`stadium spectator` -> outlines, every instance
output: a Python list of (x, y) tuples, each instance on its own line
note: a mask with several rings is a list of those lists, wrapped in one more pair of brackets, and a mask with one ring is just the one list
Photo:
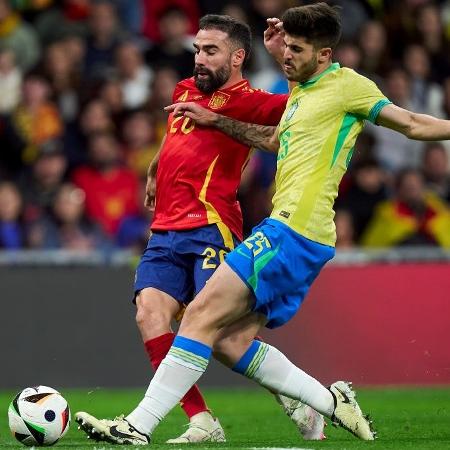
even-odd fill
[(387, 199), (388, 192), (385, 180), (385, 175), (380, 166), (375, 159), (365, 158), (353, 165), (350, 177), (350, 184), (347, 188), (347, 192), (342, 197), (340, 194), (335, 204), (337, 209), (345, 209), (351, 216), (351, 220), (353, 229), (352, 238), (357, 242), (372, 217), (375, 207), (381, 202)]
[(338, 6), (341, 8), (342, 26), (342, 37), (345, 39), (354, 39), (361, 28), (373, 15), (373, 12), (370, 3), (371, 2), (355, 0), (333, 0), (333, 4)]
[(17, 188), (13, 183), (4, 181), (0, 183), (0, 249), (5, 249), (10, 250), (23, 248), (24, 244), (24, 233), (23, 224), (21, 219), (22, 205), (22, 199), (20, 193)]
[(217, 13), (230, 16), (245, 23), (248, 23), (248, 17), (244, 7), (241, 3), (237, 2), (226, 2), (221, 8), (217, 10)]
[(87, 29), (86, 19), (89, 17), (91, 0), (63, 0), (61, 1), (53, 1), (54, 5), (44, 12), (39, 14), (35, 19), (34, 24), (42, 44), (46, 46), (54, 42), (59, 41), (69, 35), (85, 36)]
[(113, 76), (105, 80), (100, 87), (98, 96), (99, 98), (105, 106), (116, 129), (119, 129), (120, 123), (122, 122), (123, 118), (127, 116), (124, 100), (124, 95), (121, 83), (118, 78)]
[(24, 165), (29, 165), (33, 163), (38, 155), (39, 151), (39, 146), (50, 140), (57, 138), (63, 134), (63, 124), (58, 110), (54, 104), (50, 101), (51, 91), (50, 85), (46, 78), (41, 74), (36, 72), (26, 74), (23, 85), (22, 100), (12, 113), (9, 119), (7, 134), (7, 143), (9, 151), (15, 153), (15, 158), (19, 159)]
[(163, 67), (169, 67), (176, 71), (180, 79), (193, 76), (193, 53), (192, 40), (188, 34), (189, 28), (189, 22), (185, 9), (175, 6), (165, 8), (159, 19), (159, 28), (161, 41), (153, 45), (146, 53), (146, 60), (149, 65), (155, 69)]
[(46, 48), (44, 58), (44, 67), (45, 73), (51, 84), (53, 99), (61, 114), (61, 117), (65, 123), (70, 123), (75, 121), (79, 113), (79, 104), (80, 78), (80, 72), (74, 64), (70, 54), (64, 42), (57, 42)]
[(336, 209), (334, 220), (336, 228), (336, 248), (343, 249), (351, 249), (355, 247), (355, 241), (354, 237), (355, 233), (353, 219), (352, 214), (349, 210), (343, 209)]
[(137, 111), (127, 116), (124, 121), (122, 131), (124, 146), (124, 157), (126, 165), (137, 174), (146, 179), (148, 167), (159, 149), (159, 145), (155, 144), (155, 132), (152, 118), (146, 111)]
[(364, 75), (377, 82), (380, 82), (380, 77), (389, 63), (388, 56), (386, 31), (382, 23), (373, 20), (365, 23), (362, 27), (359, 33), (358, 43), (362, 53), (361, 65), (360, 67), (361, 71)]
[(85, 105), (80, 118), (80, 127), (82, 134), (86, 137), (93, 133), (101, 132), (114, 131), (114, 124), (112, 121), (109, 110), (105, 102), (98, 99), (94, 99)]
[[(390, 172), (395, 172), (409, 166), (418, 167), (420, 163), (421, 153), (424, 146), (422, 142), (416, 141), (412, 141), (403, 135), (387, 128), (371, 125), (368, 129), (374, 136), (376, 140), (374, 149), (376, 158), (381, 164), (384, 169)], [(390, 70), (386, 78), (386, 82), (385, 91), (387, 96), (394, 104), (406, 109), (420, 111), (420, 108), (414, 102), (411, 92), (411, 81), (405, 70), (400, 67)]]
[(104, 250), (111, 248), (111, 244), (99, 227), (85, 216), (85, 193), (79, 188), (70, 183), (67, 183), (60, 186), (56, 194), (51, 210), (50, 214), (42, 217), (30, 225), (28, 231), (28, 240), (30, 247), (42, 249), (61, 249), (81, 251)]
[(187, 31), (189, 35), (193, 35), (198, 31), (199, 8), (196, 0), (154, 0), (150, 1), (144, 1), (144, 9), (143, 34), (154, 43), (161, 43), (162, 38), (160, 31), (159, 23), (161, 16), (168, 8), (170, 9), (177, 8), (183, 11), (188, 19), (188, 29)]
[(361, 239), (362, 246), (371, 247), (411, 246), (418, 245), (432, 245), (450, 248), (450, 210), (447, 204), (440, 199), (436, 194), (426, 191), (423, 176), (419, 171), (412, 169), (406, 169), (398, 175), (395, 198), (382, 203), (377, 207), (373, 217)]
[(87, 161), (87, 148), (89, 136), (96, 133), (111, 132), (115, 132), (115, 125), (113, 121), (109, 110), (105, 102), (99, 99), (94, 98), (85, 105), (79, 118), (79, 126), (75, 128), (70, 128), (65, 136), (65, 147), (69, 162), (70, 167), (75, 167)]
[(85, 40), (80, 36), (76, 34), (66, 34), (64, 38), (59, 41), (64, 47), (66, 54), (70, 58), (73, 69), (74, 67), (77, 71), (81, 72), (83, 67), (85, 55), (86, 47)]
[(145, 7), (144, 3), (149, 3), (145, 0), (112, 0), (115, 6), (119, 16), (122, 24), (126, 30), (134, 34), (138, 34), (142, 30)]
[(263, 89), (268, 90), (274, 85), (280, 83), (280, 67), (267, 53), (264, 46), (262, 37), (266, 26), (266, 21), (267, 17), (277, 17), (287, 8), (287, 0), (252, 0), (248, 9), (247, 20), (251, 26), (253, 45), (249, 60), (245, 69), (252, 84)]
[(358, 71), (361, 65), (362, 57), (361, 50), (354, 42), (350, 41), (345, 41), (338, 46), (335, 53), (336, 60), (341, 64), (341, 66), (347, 67), (352, 69)]
[(24, 200), (24, 217), (27, 222), (35, 221), (49, 212), (57, 191), (65, 178), (67, 166), (67, 159), (62, 149), (60, 141), (49, 141), (39, 147), (39, 152), (38, 157), (30, 169), (22, 174), (19, 183)]
[(86, 193), (86, 214), (92, 220), (100, 224), (107, 235), (112, 236), (116, 233), (121, 220), (126, 216), (134, 214), (139, 211), (138, 203), (139, 199), (139, 183), (137, 175), (128, 169), (121, 166), (119, 144), (113, 135), (107, 132), (101, 132), (89, 136), (89, 164), (80, 167), (75, 170), (72, 177), (75, 184), (81, 188)]
[(9, 113), (18, 105), (21, 96), (22, 74), (16, 65), (14, 53), (10, 50), (4, 49), (0, 49), (0, 115)]
[(419, 37), (419, 41), (426, 49), (430, 57), (432, 65), (433, 77), (436, 81), (440, 82), (450, 74), (450, 45), (444, 34), (443, 24), (439, 7), (434, 2), (429, 2), (420, 7), (417, 13), (416, 26)]
[(115, 9), (112, 3), (106, 0), (102, 0), (92, 4), (90, 12), (89, 23), (89, 34), (86, 43), (86, 51), (84, 65), (85, 73), (88, 78), (95, 79), (102, 79), (111, 69), (114, 63), (114, 54), (121, 40), (124, 36), (122, 30), (120, 30), (119, 24)]
[(422, 171), (427, 189), (435, 193), (442, 199), (450, 203), (450, 173), (449, 158), (443, 143), (429, 143), (426, 147), (424, 152), (422, 166)]
[(416, 44), (411, 44), (405, 50), (403, 58), (404, 66), (410, 77), (411, 83), (411, 95), (413, 103), (422, 111), (427, 114), (441, 116), (441, 109), (443, 93), (439, 85), (431, 81), (430, 64), (429, 56), (424, 47)]
[[(143, 250), (146, 246), (150, 236), (150, 232), (149, 223), (151, 223), (154, 214), (146, 208), (143, 201), (139, 201), (139, 212), (125, 216), (120, 222), (116, 236), (116, 243), (119, 248), (125, 248), (130, 249), (137, 255), (141, 255)], [(140, 185), (140, 199), (145, 199), (146, 180), (142, 178)]]
[(261, 37), (267, 27), (266, 19), (270, 17), (281, 17), (282, 13), (289, 7), (289, 0), (250, 0), (249, 16), (252, 33), (254, 37), (256, 36)]
[(117, 49), (116, 54), (116, 66), (122, 89), (124, 106), (129, 109), (141, 107), (147, 102), (150, 95), (150, 85), (153, 75), (151, 70), (143, 63), (143, 59), (140, 50), (137, 45), (130, 41), (121, 44)]
[(9, 0), (0, 0), (0, 47), (11, 50), (14, 52), (18, 66), (24, 71), (29, 70), (35, 66), (38, 61), (40, 54), (40, 49), (39, 40), (34, 28), (22, 20), (21, 16), (11, 8)]
[(179, 80), (179, 74), (173, 69), (167, 67), (156, 70), (152, 86), (152, 95), (149, 101), (149, 109), (153, 112), (155, 127), (155, 132), (156, 142), (160, 143), (166, 132), (167, 124), (167, 115), (163, 108), (172, 102), (172, 97), (175, 87)]

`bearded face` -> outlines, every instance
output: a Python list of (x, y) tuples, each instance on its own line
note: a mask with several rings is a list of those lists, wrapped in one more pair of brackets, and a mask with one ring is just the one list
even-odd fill
[(209, 94), (215, 91), (225, 84), (229, 79), (231, 75), (231, 65), (229, 61), (225, 64), (219, 68), (214, 71), (205, 67), (201, 65), (196, 65), (194, 69), (194, 77), (196, 86), (202, 93)]
[(289, 81), (295, 81), (303, 83), (304, 82), (311, 78), (312, 75), (316, 72), (318, 65), (317, 59), (314, 54), (309, 61), (295, 61), (289, 60), (284, 62), (284, 69), (286, 76)]

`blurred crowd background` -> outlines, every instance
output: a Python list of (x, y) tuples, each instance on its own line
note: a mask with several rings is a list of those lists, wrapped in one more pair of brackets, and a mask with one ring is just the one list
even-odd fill
[[(0, 249), (65, 249), (83, 250), (129, 248), (141, 252), (148, 237), (151, 216), (142, 205), (148, 165), (158, 149), (165, 131), (167, 117), (162, 108), (171, 103), (173, 90), (178, 80), (192, 76), (194, 57), (192, 43), (199, 17), (208, 13), (225, 13), (249, 22), (254, 36), (253, 53), (245, 74), (253, 86), (273, 92), (287, 92), (287, 84), (280, 69), (265, 52), (262, 39), (266, 18), (280, 16), (286, 8), (309, 2), (279, 0), (0, 0)], [(337, 246), (341, 248), (422, 245), (450, 247), (450, 182), (449, 167), (450, 145), (438, 142), (424, 143), (411, 141), (387, 129), (367, 125), (356, 146), (336, 204)], [(450, 1), (406, 0), (343, 0), (330, 2), (341, 6), (344, 30), (342, 42), (335, 53), (335, 60), (374, 80), (396, 105), (450, 120)], [(239, 195), (244, 215), (246, 233), (270, 211), (276, 160), (274, 155), (255, 150), (245, 171)]]

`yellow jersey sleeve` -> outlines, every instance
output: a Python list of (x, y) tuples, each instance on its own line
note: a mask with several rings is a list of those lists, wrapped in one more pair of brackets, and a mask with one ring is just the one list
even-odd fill
[(375, 123), (379, 113), (383, 107), (391, 103), (380, 90), (374, 82), (350, 69), (343, 69), (345, 72), (343, 87), (343, 107), (346, 112), (370, 121)]

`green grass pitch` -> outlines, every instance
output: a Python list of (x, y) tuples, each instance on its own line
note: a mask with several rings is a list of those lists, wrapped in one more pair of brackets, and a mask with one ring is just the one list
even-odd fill
[[(345, 431), (331, 426), (326, 427), (327, 440), (320, 442), (303, 441), (298, 435), (294, 426), (269, 394), (259, 389), (251, 390), (207, 390), (206, 395), (210, 406), (219, 417), (227, 435), (228, 443), (189, 446), (189, 448), (249, 448), (284, 448), (337, 450), (372, 449), (382, 450), (399, 449), (429, 450), (434, 449), (450, 449), (450, 388), (437, 388), (429, 389), (388, 389), (358, 390), (358, 398), (363, 409), (372, 415), (379, 437), (376, 442), (361, 442)], [(123, 412), (129, 412), (139, 399), (143, 391), (131, 390), (121, 390), (111, 391), (96, 389), (92, 391), (84, 390), (61, 390), (71, 406), (72, 414), (79, 410), (86, 410), (100, 417), (112, 417)], [(180, 434), (186, 421), (178, 406), (160, 426), (154, 434), (152, 444), (154, 448), (168, 448), (177, 449), (181, 447), (164, 445), (165, 440)], [(72, 422), (70, 431), (55, 447), (55, 449), (90, 449), (105, 450), (118, 447), (103, 443), (89, 442), (83, 433), (77, 430), (76, 424)], [(7, 422), (7, 409), (14, 392), (1, 392), (0, 397), (0, 449), (24, 448), (9, 434)]]

